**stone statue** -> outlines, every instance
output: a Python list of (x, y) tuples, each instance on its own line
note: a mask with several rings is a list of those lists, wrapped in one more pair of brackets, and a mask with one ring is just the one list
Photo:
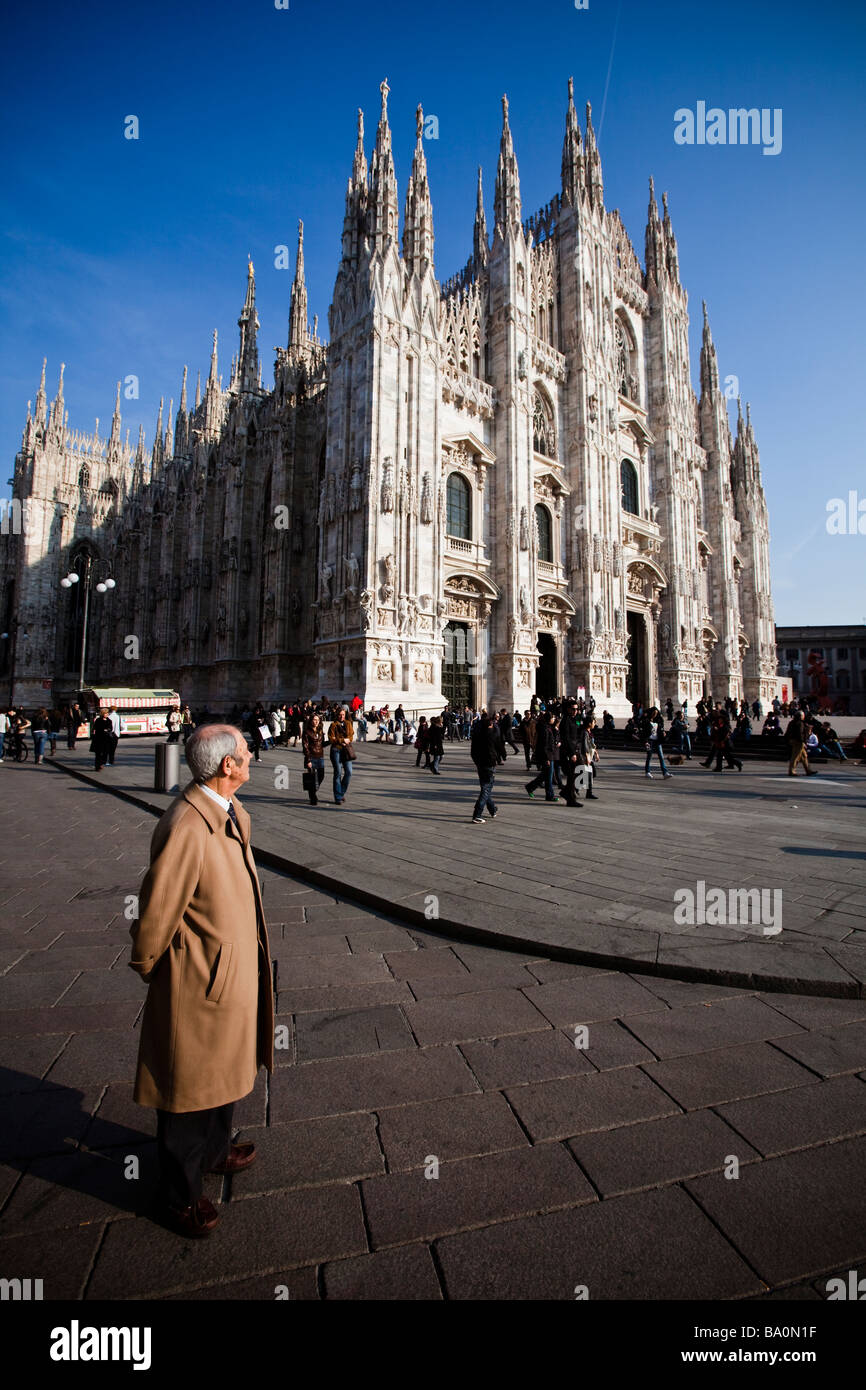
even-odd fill
[(521, 507), (519, 531), (519, 541), (520, 549), (524, 551), (529, 550), (529, 535), (527, 511), (526, 507)]
[(390, 456), (384, 460), (380, 502), (380, 510), (384, 513), (394, 511), (394, 475), (393, 466)]
[(350, 484), (350, 507), (352, 511), (356, 511), (360, 509), (363, 499), (363, 488), (361, 471), (359, 463), (356, 460), (353, 465)]
[(346, 570), (346, 585), (347, 591), (351, 594), (356, 594), (359, 581), (359, 562), (353, 551), (345, 560)]
[(325, 608), (330, 605), (332, 598), (332, 584), (334, 573), (333, 569), (329, 563), (325, 562), (320, 566), (321, 600), (322, 604)]
[(365, 589), (360, 596), (360, 605), (362, 612), (362, 618), (363, 628), (366, 632), (372, 626), (373, 610), (375, 599), (375, 591), (370, 589)]
[(519, 596), (520, 617), (523, 624), (527, 624), (530, 620), (531, 614), (528, 592), (526, 586), (520, 585)]
[(513, 615), (508, 618), (508, 634), (509, 646), (513, 649), (517, 648), (519, 633), (519, 624), (517, 618)]
[(422, 480), (420, 510), (420, 519), (423, 524), (430, 524), (433, 519), (433, 514), (431, 480), (429, 472), (425, 472)]
[(409, 620), (409, 605), (405, 594), (401, 594), (398, 603), (398, 633), (403, 634), (407, 633)]

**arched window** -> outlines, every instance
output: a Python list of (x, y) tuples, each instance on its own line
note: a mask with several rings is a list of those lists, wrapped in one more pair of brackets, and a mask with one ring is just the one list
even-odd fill
[(621, 465), (622, 508), (624, 512), (639, 516), (637, 473), (633, 465), (629, 460), (623, 459)]
[(82, 490), (90, 488), (91, 483), (89, 466), (84, 465), (79, 469), (78, 482), (78, 487)]
[(467, 540), (471, 540), (471, 492), (469, 483), (458, 473), (452, 472), (448, 478), (446, 495), (447, 505), (447, 520), (446, 524), (447, 534), (454, 537)]
[(547, 508), (539, 503), (535, 507), (535, 514), (538, 542), (538, 560), (552, 564), (553, 558), (551, 516)]
[(556, 458), (556, 436), (552, 406), (548, 398), (541, 391), (536, 390), (534, 394), (533, 419), (533, 446), (535, 451), (549, 458)]

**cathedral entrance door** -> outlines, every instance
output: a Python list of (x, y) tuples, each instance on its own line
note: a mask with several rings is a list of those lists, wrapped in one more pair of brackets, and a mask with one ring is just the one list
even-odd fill
[(549, 633), (543, 633), (538, 636), (537, 649), (540, 654), (540, 659), (536, 672), (536, 692), (543, 700), (554, 698), (560, 694), (557, 685), (557, 650), (554, 638)]
[(646, 626), (642, 613), (628, 612), (627, 617), (627, 625), (629, 637), (629, 665), (626, 683), (626, 699), (633, 704), (639, 701), (646, 705), (648, 698), (646, 671)]
[(449, 622), (443, 631), (444, 649), (442, 672), (442, 689), (444, 697), (452, 709), (462, 708), (468, 705), (473, 708), (475, 703), (475, 682), (470, 670), (474, 649), (473, 637), (467, 624)]

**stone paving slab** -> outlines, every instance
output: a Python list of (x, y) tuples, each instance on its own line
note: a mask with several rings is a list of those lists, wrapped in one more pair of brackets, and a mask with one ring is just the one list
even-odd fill
[(608, 1129), (678, 1112), (680, 1108), (638, 1067), (630, 1067), (620, 1070), (552, 1080), (505, 1091), (507, 1098), (534, 1141), (565, 1138), (594, 1130)]
[(856, 1076), (840, 1076), (827, 1081), (825, 1085), (805, 1086), (768, 1096), (735, 1102), (718, 1108), (718, 1113), (765, 1156), (771, 1156), (861, 1134), (866, 1134), (866, 1085)]
[(766, 1289), (716, 1228), (679, 1188), (674, 1187), (505, 1223), (439, 1240), (435, 1248), (443, 1273), (447, 1298), (462, 1300), (574, 1300), (577, 1287), (587, 1288), (589, 1300), (626, 1299), (734, 1299)]
[[(501, 811), (496, 822), (473, 828), (467, 822), (476, 780), (465, 744), (448, 744), (442, 778), (425, 776), (405, 749), (371, 743), (360, 746), (349, 797), (340, 810), (323, 801), (313, 814), (300, 792), (301, 753), (284, 747), (263, 754), (247, 793), (259, 859), (355, 898), (342, 909), (349, 915), (358, 905), (419, 920), (425, 897), (438, 895), (441, 929), (468, 939), (531, 943), (545, 953), (639, 971), (738, 986), (855, 998), (866, 997), (866, 946), (852, 943), (853, 933), (863, 930), (866, 876), (855, 826), (866, 804), (866, 773), (855, 766), (782, 785), (775, 766), (755, 762), (726, 785), (689, 766), (678, 770), (673, 781), (657, 785), (644, 779), (629, 752), (602, 753), (601, 799), (576, 817), (564, 805), (542, 806), (525, 798), (521, 758), (510, 758), (496, 775)], [(759, 925), (722, 925), (708, 932), (674, 923), (674, 894), (701, 881), (724, 888), (784, 888), (783, 933), (767, 938)], [(152, 739), (124, 742), (122, 760), (101, 783), (160, 810), (169, 800), (152, 791)], [(647, 863), (643, 847), (656, 830), (659, 794), (664, 796), (668, 852), (663, 862)], [(58, 754), (56, 766), (95, 781), (84, 749)], [(382, 820), (397, 802), (402, 832), (382, 848)], [(337, 866), (327, 852), (337, 815), (344, 852)], [(289, 767), (289, 793), (274, 787), (273, 768)], [(823, 900), (808, 897), (823, 888), (840, 914), (830, 918)], [(544, 859), (532, 852), (542, 827)], [(776, 807), (785, 813), (784, 830), (774, 818)], [(626, 816), (631, 834), (620, 834)]]
[(866, 1231), (862, 1211), (863, 1176), (866, 1171), (866, 1138), (857, 1138), (743, 1166), (736, 1182), (717, 1175), (687, 1181), (686, 1189), (769, 1285), (841, 1266), (855, 1268), (866, 1259)]
[(728, 1156), (733, 1152), (742, 1164), (761, 1156), (713, 1111), (701, 1110), (657, 1119), (619, 1129), (581, 1135), (568, 1141), (568, 1146), (603, 1198), (647, 1188), (662, 1186), (723, 1168)]
[(697, 1109), (751, 1096), (763, 1096), (814, 1082), (815, 1074), (796, 1063), (775, 1046), (761, 1041), (702, 1052), (698, 1054), (645, 1064), (643, 1069), (666, 1092), (686, 1110)]
[(440, 1164), (438, 1178), (426, 1177), (423, 1164), (410, 1172), (366, 1180), (361, 1185), (373, 1248), (403, 1243), (416, 1237), (428, 1238), (533, 1211), (596, 1201), (596, 1194), (564, 1147), (555, 1143)]
[[(123, 901), (141, 885), (154, 818), (86, 783), (25, 766), (3, 769), (14, 792), (0, 802), (4, 847), (35, 827), (52, 870), (29, 878), (29, 930), (0, 916), (0, 951), (23, 951), (32, 979), (71, 974), (72, 984), (54, 1004), (5, 1010), (0, 1065), (9, 1152), (0, 1169), (0, 1277), (46, 1277), (46, 1297), (268, 1300), (284, 1285), (291, 1299), (414, 1299), (575, 1297), (575, 1284), (587, 1283), (591, 1298), (824, 1298), (828, 1271), (857, 1266), (853, 1231), (866, 1225), (862, 1151), (843, 1163), (844, 1146), (866, 1143), (861, 1095), (866, 1095), (866, 1013), (862, 999), (761, 992), (755, 983), (669, 977), (613, 967), (611, 942), (597, 916), (580, 929), (596, 954), (578, 961), (568, 943), (575, 925), (553, 920), (547, 907), (492, 907), (475, 895), (459, 932), (424, 916), (425, 894), (395, 878), (416, 852), (410, 835), (390, 857), (381, 855), (381, 810), (391, 810), (394, 788), (375, 792), (380, 812), (360, 810), (380, 878), (387, 858), (395, 887), (417, 915), (395, 919), (341, 895), (332, 881), (317, 885), (259, 864), (288, 1046), (235, 1109), (235, 1125), (258, 1146), (256, 1165), (234, 1178), (208, 1177), (204, 1188), (223, 1218), (208, 1242), (186, 1242), (154, 1220), (154, 1114), (131, 1101), (144, 987), (128, 968), (129, 932)], [(573, 830), (550, 835), (568, 861), (555, 892), (592, 874), (596, 851), (609, 866), (621, 863), (619, 811), (595, 845)], [(442, 862), (459, 864), (468, 832), (442, 808), (427, 826), (423, 871), (435, 893)], [(485, 868), (498, 885), (542, 861), (524, 826), (499, 820), (506, 837)], [(644, 842), (657, 833), (657, 810), (641, 789), (622, 789)], [(776, 1207), (789, 1225), (805, 1205), (812, 1207), (797, 1239), (771, 1229)], [(328, 868), (331, 827), (308, 840), (312, 861)], [(633, 952), (647, 936), (612, 920), (611, 928)], [(716, 872), (718, 848), (701, 824), (695, 832)], [(97, 1002), (66, 1003), (79, 980)], [(736, 1182), (721, 1175), (731, 1154), (742, 1164)], [(740, 803), (726, 810), (725, 835), (744, 812)], [(81, 855), (80, 844), (106, 844), (99, 856)], [(139, 993), (112, 1003), (128, 981)], [(471, 851), (481, 868), (490, 840)]]

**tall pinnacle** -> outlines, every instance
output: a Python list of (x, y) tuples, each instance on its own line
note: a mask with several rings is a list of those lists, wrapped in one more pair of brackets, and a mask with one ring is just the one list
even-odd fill
[(566, 130), (563, 144), (562, 161), (562, 189), (564, 200), (577, 207), (583, 180), (584, 159), (579, 124), (573, 97), (573, 77), (568, 79), (568, 103), (566, 119)]
[(45, 387), (47, 358), (43, 358), (41, 377), (36, 399), (35, 424), (44, 428), (47, 421), (47, 399)]
[(416, 143), (407, 191), (404, 217), (403, 248), (404, 259), (408, 273), (423, 276), (428, 267), (432, 267), (433, 255), (433, 217), (423, 140), (423, 111), (420, 104), (416, 111)]
[(299, 350), (306, 346), (308, 337), (308, 311), (307, 292), (305, 282), (303, 228), (303, 221), (299, 220), (298, 227), (298, 244), (296, 270), (291, 292), (290, 303), (289, 336), (288, 345), (290, 349)]
[(708, 319), (706, 301), (702, 301), (703, 315), (703, 323), (702, 344), (700, 360), (700, 375), (702, 395), (719, 393), (719, 378), (716, 352), (711, 333)]
[(380, 253), (384, 253), (390, 242), (396, 241), (398, 233), (398, 194), (393, 161), (391, 137), (387, 109), (387, 96), (390, 89), (386, 78), (380, 85), (382, 100), (380, 117), (370, 171), (369, 225), (371, 238)]
[(342, 260), (356, 266), (365, 235), (369, 191), (368, 186), (368, 170), (364, 147), (364, 112), (359, 108), (357, 115), (357, 140), (354, 156), (352, 173), (348, 181), (346, 196), (342, 243)]
[(592, 125), (591, 104), (587, 101), (586, 108), (586, 184), (592, 205), (600, 210), (603, 205), (603, 186), (600, 156), (596, 142), (594, 129)]
[(116, 457), (120, 449), (121, 412), (120, 405), (121, 382), (117, 381), (116, 397), (112, 419), (110, 434), (107, 447), (107, 458)]
[(173, 455), (177, 456), (186, 454), (188, 449), (189, 435), (189, 420), (187, 408), (187, 365), (183, 369), (181, 394), (179, 408), (176, 416)]
[(502, 95), (503, 123), (495, 191), (494, 209), (496, 226), (504, 233), (510, 227), (519, 227), (521, 220), (521, 202), (518, 169), (508, 118), (509, 109), (507, 96)]
[(487, 264), (489, 252), (483, 195), (482, 178), (482, 169), (479, 165), (478, 173), (476, 208), (473, 236), (473, 258), (477, 269)]
[(249, 258), (246, 294), (244, 304), (238, 323), (240, 331), (240, 342), (237, 367), (237, 387), (240, 392), (256, 391), (257, 387), (259, 370), (257, 342), (257, 332), (260, 326), (255, 305), (255, 280), (253, 263)]
[(158, 417), (152, 453), (152, 466), (151, 471), (153, 476), (164, 460), (165, 454), (163, 431), (163, 413), (164, 397), (160, 401)]
[(659, 285), (663, 282), (666, 272), (665, 239), (656, 201), (653, 177), (649, 178), (649, 191), (650, 191), (645, 242), (645, 259), (647, 280)]

